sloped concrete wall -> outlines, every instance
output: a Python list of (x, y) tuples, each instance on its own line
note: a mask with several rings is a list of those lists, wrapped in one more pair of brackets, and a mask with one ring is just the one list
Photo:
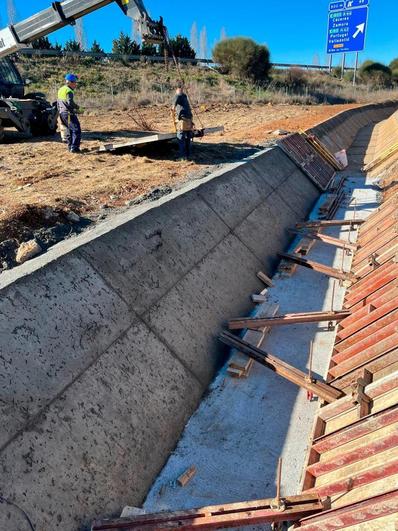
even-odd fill
[(342, 149), (348, 149), (351, 145), (360, 129), (373, 122), (379, 122), (390, 116), (398, 108), (398, 102), (391, 101), (379, 104), (371, 104), (343, 111), (332, 118), (308, 130), (319, 137), (322, 142), (334, 153)]
[[(176, 443), (185, 424), (209, 384), (223, 355), (216, 337), (225, 320), (249, 311), (249, 294), (262, 287), (255, 275), (260, 269), (270, 274), (276, 263), (276, 253), (289, 244), (287, 229), (304, 218), (320, 194), (308, 178), (277, 148), (273, 148), (165, 197), (153, 206), (133, 209), (70, 241), (63, 242), (44, 255), (0, 277), (0, 422), (0, 492), (23, 505), (40, 529), (84, 529), (96, 515), (117, 514), (121, 506), (139, 504)], [(25, 524), (12, 509), (0, 505), (0, 529), (23, 531)]]

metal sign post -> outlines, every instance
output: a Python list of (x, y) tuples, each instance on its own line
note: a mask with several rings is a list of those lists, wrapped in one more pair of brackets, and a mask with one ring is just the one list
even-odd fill
[(353, 86), (356, 86), (357, 75), (359, 59), (359, 52), (356, 52), (356, 57), (354, 70), (353, 81)]
[[(345, 67), (346, 53), (357, 52), (353, 84), (356, 84), (358, 61), (358, 53), (364, 50), (365, 44), (368, 21), (369, 0), (342, 0), (340, 1), (334, 1), (329, 4), (328, 33), (327, 36), (327, 53), (330, 57), (329, 62), (330, 66), (334, 54), (343, 53), (341, 73), (341, 79), (343, 79)], [(328, 71), (331, 72), (331, 67)]]

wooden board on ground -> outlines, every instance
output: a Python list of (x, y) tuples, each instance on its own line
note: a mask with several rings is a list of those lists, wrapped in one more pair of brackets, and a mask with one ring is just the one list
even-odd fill
[[(244, 378), (248, 376), (254, 361), (246, 355), (237, 351), (231, 356), (227, 370), (228, 374), (236, 378)], [(244, 336), (244, 340), (260, 349), (270, 331), (270, 327), (261, 329), (261, 331), (256, 331), (248, 330)], [(279, 304), (271, 303), (267, 303), (261, 312), (261, 317), (274, 317), (277, 313), (279, 309)]]
[[(164, 133), (166, 132), (146, 131), (133, 131), (134, 137), (129, 139), (124, 142), (118, 143), (109, 142), (101, 145), (97, 152), (111, 152), (123, 149), (159, 142), (169, 141), (176, 138), (176, 133), (172, 132)], [(195, 131), (195, 136), (199, 137), (220, 132), (220, 133), (224, 132), (224, 126), (218, 126), (216, 127), (206, 128), (200, 131)]]

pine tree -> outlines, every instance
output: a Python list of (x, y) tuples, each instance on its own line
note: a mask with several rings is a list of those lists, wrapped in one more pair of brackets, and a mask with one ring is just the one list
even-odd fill
[(96, 40), (94, 40), (91, 47), (90, 52), (92, 53), (101, 54), (105, 53), (101, 46), (100, 45)]
[(80, 52), (82, 51), (80, 45), (80, 43), (75, 40), (71, 39), (67, 41), (64, 46), (64, 51), (69, 52)]
[(140, 52), (140, 47), (138, 43), (131, 39), (128, 35), (123, 32), (121, 32), (118, 38), (113, 40), (112, 53), (116, 54), (125, 55), (138, 55)]

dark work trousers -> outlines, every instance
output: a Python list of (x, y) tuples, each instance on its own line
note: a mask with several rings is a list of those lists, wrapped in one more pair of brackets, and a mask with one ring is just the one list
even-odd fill
[(177, 136), (179, 144), (179, 153), (181, 158), (189, 158), (191, 153), (191, 151), (192, 131), (178, 131)]
[(60, 118), (62, 122), (68, 130), (67, 135), (67, 142), (69, 150), (72, 151), (79, 150), (81, 142), (81, 128), (79, 120), (77, 116), (66, 112), (60, 113)]

